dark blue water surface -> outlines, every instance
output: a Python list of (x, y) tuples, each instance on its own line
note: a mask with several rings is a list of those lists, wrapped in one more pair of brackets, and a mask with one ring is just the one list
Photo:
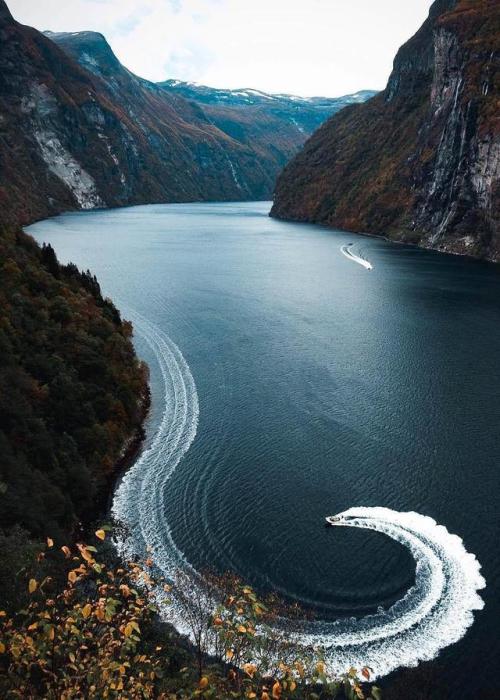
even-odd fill
[[(393, 603), (411, 586), (416, 566), (408, 550), (378, 533), (347, 528), (330, 531), (323, 528), (323, 516), (361, 505), (413, 510), (429, 515), (458, 535), (481, 562), (488, 587), (481, 593), (486, 605), (463, 640), (443, 651), (434, 664), (446, 678), (450, 696), (496, 698), (494, 672), (499, 672), (500, 506), (500, 268), (315, 226), (279, 222), (268, 218), (269, 203), (161, 205), (70, 214), (36, 224), (28, 230), (40, 241), (51, 242), (62, 262), (72, 261), (96, 274), (104, 290), (119, 306), (136, 310), (163, 329), (181, 349), (196, 383), (201, 408), (197, 437), (170, 482), (167, 518), (176, 544), (196, 568), (231, 569), (262, 590), (271, 588), (313, 609), (324, 618), (362, 614)], [(136, 346), (152, 368), (153, 409), (148, 428), (152, 432), (162, 413), (159, 379), (150, 349), (138, 337)], [(371, 272), (342, 255), (341, 246), (352, 243), (352, 251), (373, 263)]]

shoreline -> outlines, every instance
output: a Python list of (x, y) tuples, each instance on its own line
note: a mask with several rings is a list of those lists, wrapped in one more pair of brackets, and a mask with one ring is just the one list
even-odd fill
[(271, 210), (268, 215), (272, 219), (293, 224), (299, 224), (312, 225), (330, 231), (332, 231), (381, 240), (401, 246), (403, 245), (413, 249), (423, 250), (428, 252), (462, 258), (472, 262), (493, 265), (497, 268), (500, 264), (500, 259), (475, 256), (468, 253), (433, 247), (405, 240), (401, 240), (395, 239), (381, 233), (371, 233), (364, 231), (358, 231), (346, 229), (339, 226), (330, 225), (325, 222), (301, 219), (283, 217), (272, 214)]

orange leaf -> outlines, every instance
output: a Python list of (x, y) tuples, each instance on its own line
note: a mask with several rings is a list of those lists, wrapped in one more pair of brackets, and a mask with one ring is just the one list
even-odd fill
[(206, 689), (209, 684), (208, 678), (206, 677), (202, 677), (199, 682), (199, 687), (202, 689)]
[(257, 669), (255, 665), (250, 663), (243, 664), (243, 668), (244, 672), (252, 678), (255, 674)]
[(36, 579), (31, 578), (29, 582), (28, 589), (30, 594), (34, 593), (36, 590), (38, 585)]
[(282, 690), (281, 685), (279, 681), (275, 681), (277, 682), (273, 685), (272, 692), (272, 696), (274, 700), (279, 700), (281, 696)]
[(47, 537), (47, 544), (48, 548), (52, 548), (54, 544), (53, 540), (51, 538)]
[(66, 558), (70, 558), (71, 554), (70, 548), (66, 546), (62, 546), (61, 549), (65, 555)]
[(87, 603), (82, 610), (82, 614), (85, 619), (87, 619), (90, 615), (92, 611), (92, 606), (88, 603)]

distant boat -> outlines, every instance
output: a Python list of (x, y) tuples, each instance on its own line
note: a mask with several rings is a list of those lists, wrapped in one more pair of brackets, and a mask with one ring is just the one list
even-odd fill
[(337, 525), (338, 523), (342, 522), (343, 518), (343, 516), (339, 515), (335, 516), (327, 516), (325, 519), (327, 524), (331, 526)]

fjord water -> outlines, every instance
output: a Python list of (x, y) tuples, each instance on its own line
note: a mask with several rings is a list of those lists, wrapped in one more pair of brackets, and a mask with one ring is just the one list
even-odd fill
[[(269, 203), (149, 205), (127, 209), (69, 214), (33, 225), (29, 230), (38, 240), (51, 243), (62, 262), (72, 261), (96, 274), (106, 295), (127, 312), (154, 324), (180, 348), (196, 385), (199, 419), (196, 437), (167, 484), (164, 518), (176, 547), (194, 567), (234, 571), (263, 591), (270, 589), (313, 609), (320, 620), (367, 615), (402, 598), (415, 580), (415, 563), (408, 549), (376, 532), (351, 528), (324, 529), (323, 517), (356, 506), (380, 506), (428, 515), (464, 540), (464, 546), (479, 559), (488, 586), (481, 593), (485, 606), (462, 641), (445, 649), (424, 673), (440, 679), (440, 698), (456, 692), (495, 692), (494, 674), (500, 648), (496, 627), (500, 609), (499, 493), (500, 423), (500, 271), (497, 267), (313, 226), (280, 222), (268, 218)], [(147, 435), (153, 436), (163, 416), (161, 375), (151, 347), (138, 335), (137, 348), (151, 368), (153, 405)], [(374, 266), (370, 271), (342, 253), (345, 247)]]

